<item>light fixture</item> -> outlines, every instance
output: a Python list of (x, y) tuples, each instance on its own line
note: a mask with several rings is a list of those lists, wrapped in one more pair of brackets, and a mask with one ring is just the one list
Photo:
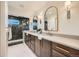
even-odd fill
[(67, 19), (70, 19), (71, 17), (70, 8), (71, 10), (71, 1), (66, 1), (65, 3), (65, 7), (67, 11)]
[(42, 19), (43, 12), (42, 10), (38, 16), (39, 19)]

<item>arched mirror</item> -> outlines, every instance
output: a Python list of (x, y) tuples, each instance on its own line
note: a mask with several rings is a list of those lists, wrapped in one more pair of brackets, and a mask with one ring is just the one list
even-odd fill
[(51, 6), (47, 8), (44, 15), (44, 29), (47, 31), (58, 31), (58, 11), (57, 7), (53, 6)]

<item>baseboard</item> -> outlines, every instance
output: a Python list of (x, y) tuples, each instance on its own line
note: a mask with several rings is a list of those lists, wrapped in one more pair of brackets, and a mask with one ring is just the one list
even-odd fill
[(8, 44), (8, 46), (11, 46), (23, 43), (23, 41), (19, 41), (17, 42), (13, 42)]

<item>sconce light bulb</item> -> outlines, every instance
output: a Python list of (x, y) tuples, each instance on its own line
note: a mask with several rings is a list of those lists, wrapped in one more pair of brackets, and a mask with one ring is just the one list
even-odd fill
[(68, 11), (70, 9), (71, 5), (71, 1), (66, 1), (65, 3), (65, 7)]
[(71, 1), (66, 1), (65, 4), (67, 6), (71, 5)]

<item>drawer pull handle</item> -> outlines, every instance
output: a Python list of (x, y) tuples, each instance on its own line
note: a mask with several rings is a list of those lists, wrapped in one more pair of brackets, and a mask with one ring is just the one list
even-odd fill
[(56, 47), (56, 48), (68, 53), (70, 53), (70, 52), (62, 48), (58, 47)]

